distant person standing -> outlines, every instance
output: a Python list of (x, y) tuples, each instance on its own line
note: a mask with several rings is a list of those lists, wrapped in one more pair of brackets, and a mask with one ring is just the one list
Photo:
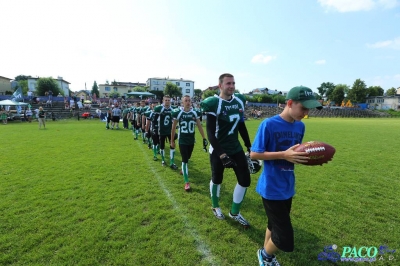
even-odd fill
[(26, 114), (27, 119), (30, 124), (32, 120), (32, 111), (29, 107), (29, 109), (27, 109)]
[(28, 89), (27, 95), (30, 102), (32, 99), (33, 94), (31, 90), (30, 92)]
[(81, 94), (80, 99), (83, 106), (84, 100), (84, 96), (85, 95)]
[(70, 100), (70, 109), (74, 109), (75, 107), (75, 103), (73, 97), (71, 97)]
[(41, 129), (42, 124), (44, 129), (45, 129), (45, 111), (44, 111), (42, 106), (39, 107), (38, 117), (39, 125), (39, 129)]
[(7, 112), (4, 107), (3, 107), (0, 112), (0, 119), (2, 120), (3, 124), (7, 124)]
[(119, 122), (121, 114), (121, 109), (117, 106), (119, 105), (115, 105), (114, 109), (112, 111), (112, 118), (111, 129), (114, 129), (114, 126), (116, 126), (116, 129), (119, 129)]
[(48, 92), (48, 100), (51, 101), (52, 101), (53, 92), (50, 90)]

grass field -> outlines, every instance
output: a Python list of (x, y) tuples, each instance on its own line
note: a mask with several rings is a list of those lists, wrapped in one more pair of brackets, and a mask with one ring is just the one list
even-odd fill
[[(12, 123), (0, 126), (1, 145), (0, 182), (0, 265), (257, 265), (256, 250), (263, 245), (266, 219), (260, 196), (254, 191), (258, 176), (252, 174), (252, 182), (242, 206), (242, 214), (253, 226), (246, 231), (230, 219), (218, 220), (212, 214), (209, 193), (210, 170), (208, 155), (202, 151), (200, 133), (189, 167), (189, 176), (192, 187), (192, 193), (185, 192), (183, 178), (177, 171), (161, 167), (161, 161), (152, 161), (152, 153), (140, 140), (134, 141), (130, 130), (105, 130), (105, 125), (97, 120), (47, 121), (47, 130), (39, 130), (37, 123)], [(297, 193), (293, 201), (292, 218), (295, 234), (295, 252), (277, 254), (281, 265), (330, 265), (334, 263), (318, 261), (317, 257), (326, 245), (337, 244), (340, 255), (346, 245), (352, 247), (388, 245), (391, 249), (400, 249), (399, 176), (400, 119), (318, 119), (304, 120), (306, 127), (305, 141), (320, 140), (331, 144), (337, 151), (333, 161), (322, 167), (296, 166), (296, 182)], [(227, 215), (232, 199), (232, 193), (236, 180), (232, 170), (227, 170), (221, 190), (221, 208)], [(393, 261), (385, 254), (382, 260), (372, 263), (378, 265), (399, 265), (400, 257), (396, 251)], [(246, 122), (252, 140), (260, 120)], [(177, 149), (176, 162), (180, 167), (180, 155)], [(351, 262), (337, 262), (341, 264), (353, 265)]]

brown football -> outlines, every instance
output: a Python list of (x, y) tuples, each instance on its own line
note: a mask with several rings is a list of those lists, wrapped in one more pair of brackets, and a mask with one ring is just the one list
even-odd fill
[(304, 143), (303, 143), (298, 146), (294, 149), (294, 151), (299, 152), (307, 152), (309, 155), (309, 159), (307, 163), (303, 163), (304, 165), (308, 165), (312, 166), (317, 165), (321, 165), (330, 161), (331, 161), (335, 153), (335, 148), (328, 144), (323, 142), (317, 141), (309, 141)]

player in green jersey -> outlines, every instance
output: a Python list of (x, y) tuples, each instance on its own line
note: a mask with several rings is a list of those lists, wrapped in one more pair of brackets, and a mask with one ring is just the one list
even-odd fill
[[(172, 118), (171, 114), (172, 114), (171, 100), (170, 96), (166, 95), (163, 98), (163, 104), (155, 107), (154, 110), (158, 124), (158, 131), (161, 157), (162, 157), (162, 166), (165, 166), (165, 150), (164, 152), (165, 145), (165, 141), (167, 138), (171, 144), (170, 135), (171, 137)], [(178, 167), (174, 163), (174, 159), (175, 149), (170, 146), (170, 168), (177, 171)]]
[(136, 103), (136, 107), (134, 107), (132, 108), (132, 112), (131, 119), (133, 127), (132, 129), (135, 135), (134, 140), (136, 140), (138, 139), (138, 135), (140, 127), (141, 127), (139, 123), (138, 125), (138, 111), (140, 108), (140, 103)]
[(153, 107), (146, 117), (148, 121), (147, 120), (146, 127), (146, 134), (150, 133), (151, 138), (153, 154), (153, 160), (156, 161), (158, 160), (157, 155), (159, 151), (159, 142), (158, 127), (158, 123), (156, 114), (154, 111), (154, 107), (159, 105), (157, 104), (159, 103), (152, 103)]
[(175, 149), (175, 142), (176, 126), (179, 125), (179, 147), (182, 158), (182, 173), (184, 178), (185, 186), (185, 191), (190, 191), (190, 185), (188, 177), (188, 161), (192, 154), (195, 142), (195, 125), (197, 125), (200, 133), (203, 139), (203, 148), (207, 148), (208, 142), (205, 137), (204, 131), (199, 119), (200, 115), (201, 115), (192, 108), (191, 107), (192, 103), (191, 102), (190, 96), (186, 95), (182, 97), (183, 107), (177, 108), (172, 113), (173, 122), (171, 132), (171, 147)]
[(219, 203), (220, 186), (223, 180), (224, 168), (233, 168), (238, 182), (235, 187), (233, 194), (233, 201), (229, 216), (236, 221), (245, 227), (251, 226), (243, 217), (240, 213), (240, 208), (244, 198), (247, 189), (250, 185), (251, 180), (246, 157), (238, 137), (239, 132), (248, 151), (250, 151), (251, 144), (248, 132), (244, 122), (244, 118), (245, 98), (240, 94), (235, 94), (235, 81), (233, 75), (229, 74), (222, 74), (219, 78), (219, 96), (215, 95), (207, 98), (200, 104), (207, 116), (206, 126), (208, 138), (211, 145), (209, 150), (212, 175), (212, 179), (210, 183), (210, 191), (212, 203), (212, 210), (217, 219), (221, 219), (225, 218), (220, 208)]
[(145, 136), (145, 132), (146, 120), (145, 113), (149, 108), (149, 106), (146, 106), (146, 104), (144, 100), (141, 100), (140, 103), (140, 107), (137, 111), (137, 121), (139, 126), (141, 130), (142, 140), (144, 145), (146, 143)]
[(144, 113), (145, 119), (146, 117), (145, 124), (145, 137), (148, 144), (148, 149), (152, 149), (152, 145), (153, 145), (152, 141), (151, 128), (151, 117), (152, 117), (154, 113), (153, 110), (155, 105), (152, 102), (149, 106), (149, 109)]

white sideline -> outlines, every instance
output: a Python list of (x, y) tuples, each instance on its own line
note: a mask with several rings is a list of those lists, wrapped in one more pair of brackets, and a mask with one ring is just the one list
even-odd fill
[[(220, 265), (216, 261), (209, 248), (207, 244), (203, 241), (193, 225), (192, 225), (187, 217), (182, 210), (177, 201), (176, 201), (171, 193), (165, 185), (161, 177), (157, 173), (154, 168), (153, 164), (148, 163), (150, 169), (156, 178), (160, 186), (172, 204), (173, 208), (179, 215), (183, 221), (185, 228), (195, 240), (196, 246), (198, 251), (203, 255), (202, 260), (206, 261), (212, 265)], [(146, 156), (147, 162), (154, 162), (149, 157), (148, 153), (146, 153), (144, 147), (148, 147), (143, 145), (139, 145), (141, 150)], [(157, 164), (161, 164), (161, 162), (157, 161)], [(142, 144), (139, 140), (137, 143)], [(146, 151), (150, 151), (147, 148)]]

